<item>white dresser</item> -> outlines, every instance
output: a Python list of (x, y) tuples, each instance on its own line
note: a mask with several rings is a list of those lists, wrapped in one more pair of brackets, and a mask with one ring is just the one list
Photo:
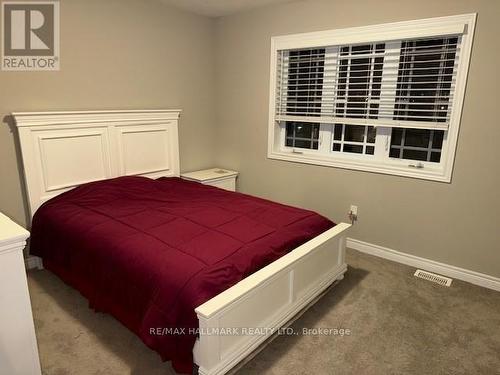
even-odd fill
[(29, 232), (4, 215), (0, 213), (0, 374), (17, 375), (24, 375), (41, 374), (39, 358), (26, 275), (23, 252)]
[(218, 187), (227, 190), (232, 191), (236, 191), (236, 179), (238, 175), (238, 172), (221, 168), (210, 168), (212, 169), (201, 170), (192, 172), (182, 173), (181, 176), (182, 178), (187, 180), (199, 182), (203, 184)]

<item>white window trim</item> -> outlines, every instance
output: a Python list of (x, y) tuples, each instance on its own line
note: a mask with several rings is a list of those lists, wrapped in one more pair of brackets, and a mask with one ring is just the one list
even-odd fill
[[(269, 106), (268, 147), (268, 158), (287, 161), (380, 173), (451, 183), (462, 112), (477, 13), (460, 15), (416, 20), (368, 26), (279, 36), (271, 38), (270, 88)], [(352, 155), (347, 156), (339, 154), (334, 156), (328, 156), (313, 150), (295, 149), (283, 146), (284, 133), (275, 120), (275, 90), (277, 83), (277, 50), (301, 48), (310, 48), (353, 43), (364, 43), (402, 39), (448, 35), (463, 33), (460, 58), (457, 70), (457, 77), (454, 102), (446, 138), (443, 142), (442, 155), (442, 160), (438, 167), (433, 163), (414, 161), (425, 166), (421, 169), (411, 168), (408, 160), (399, 160), (381, 161), (374, 158), (368, 162), (366, 157)]]

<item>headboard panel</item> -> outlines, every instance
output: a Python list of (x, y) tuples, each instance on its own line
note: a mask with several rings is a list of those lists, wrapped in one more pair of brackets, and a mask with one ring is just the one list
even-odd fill
[(13, 113), (19, 135), (24, 168), (24, 172), (31, 215), (33, 215), (39, 206), (49, 199), (82, 183), (127, 175), (139, 175), (154, 178), (165, 176), (179, 176), (178, 121), (180, 110), (130, 110), (126, 111), (36, 112)]

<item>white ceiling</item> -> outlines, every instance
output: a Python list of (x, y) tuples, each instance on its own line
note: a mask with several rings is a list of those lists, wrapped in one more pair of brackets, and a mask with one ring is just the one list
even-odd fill
[(271, 4), (285, 3), (293, 1), (295, 0), (161, 0), (164, 2), (175, 6), (179, 8), (199, 14), (212, 17), (219, 17)]

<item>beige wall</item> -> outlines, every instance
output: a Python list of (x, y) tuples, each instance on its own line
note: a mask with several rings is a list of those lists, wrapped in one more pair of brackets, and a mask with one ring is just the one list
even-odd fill
[[(183, 112), (180, 120), (181, 170), (191, 170), (212, 165), (214, 154), (212, 130), (214, 118), (213, 81), (214, 77), (213, 54), (213, 20), (183, 12), (167, 6), (157, 0), (61, 0), (61, 70), (57, 72), (0, 72), (0, 120), (13, 111), (100, 109), (181, 108)], [(0, 128), (0, 210), (22, 224), (26, 223), (19, 165), (20, 159), (16, 154), (15, 137), (8, 125), (2, 121)]]
[[(217, 100), (216, 161), (222, 166), (240, 170), (239, 186), (242, 191), (279, 201), (316, 210), (337, 221), (345, 221), (350, 203), (359, 205), (359, 221), (352, 230), (351, 237), (427, 258), (499, 277), (500, 273), (500, 146), (500, 122), (496, 112), (499, 106), (500, 74), (496, 73), (500, 62), (500, 52), (497, 39), (500, 34), (500, 1), (492, 0), (410, 0), (336, 0), (322, 1), (310, 0), (265, 8), (219, 19), (216, 24), (216, 96)], [(276, 35), (365, 25), (470, 12), (478, 12), (478, 19), (453, 179), (449, 184), (370, 173), (270, 160), (266, 158), (268, 116), (270, 36)]]

